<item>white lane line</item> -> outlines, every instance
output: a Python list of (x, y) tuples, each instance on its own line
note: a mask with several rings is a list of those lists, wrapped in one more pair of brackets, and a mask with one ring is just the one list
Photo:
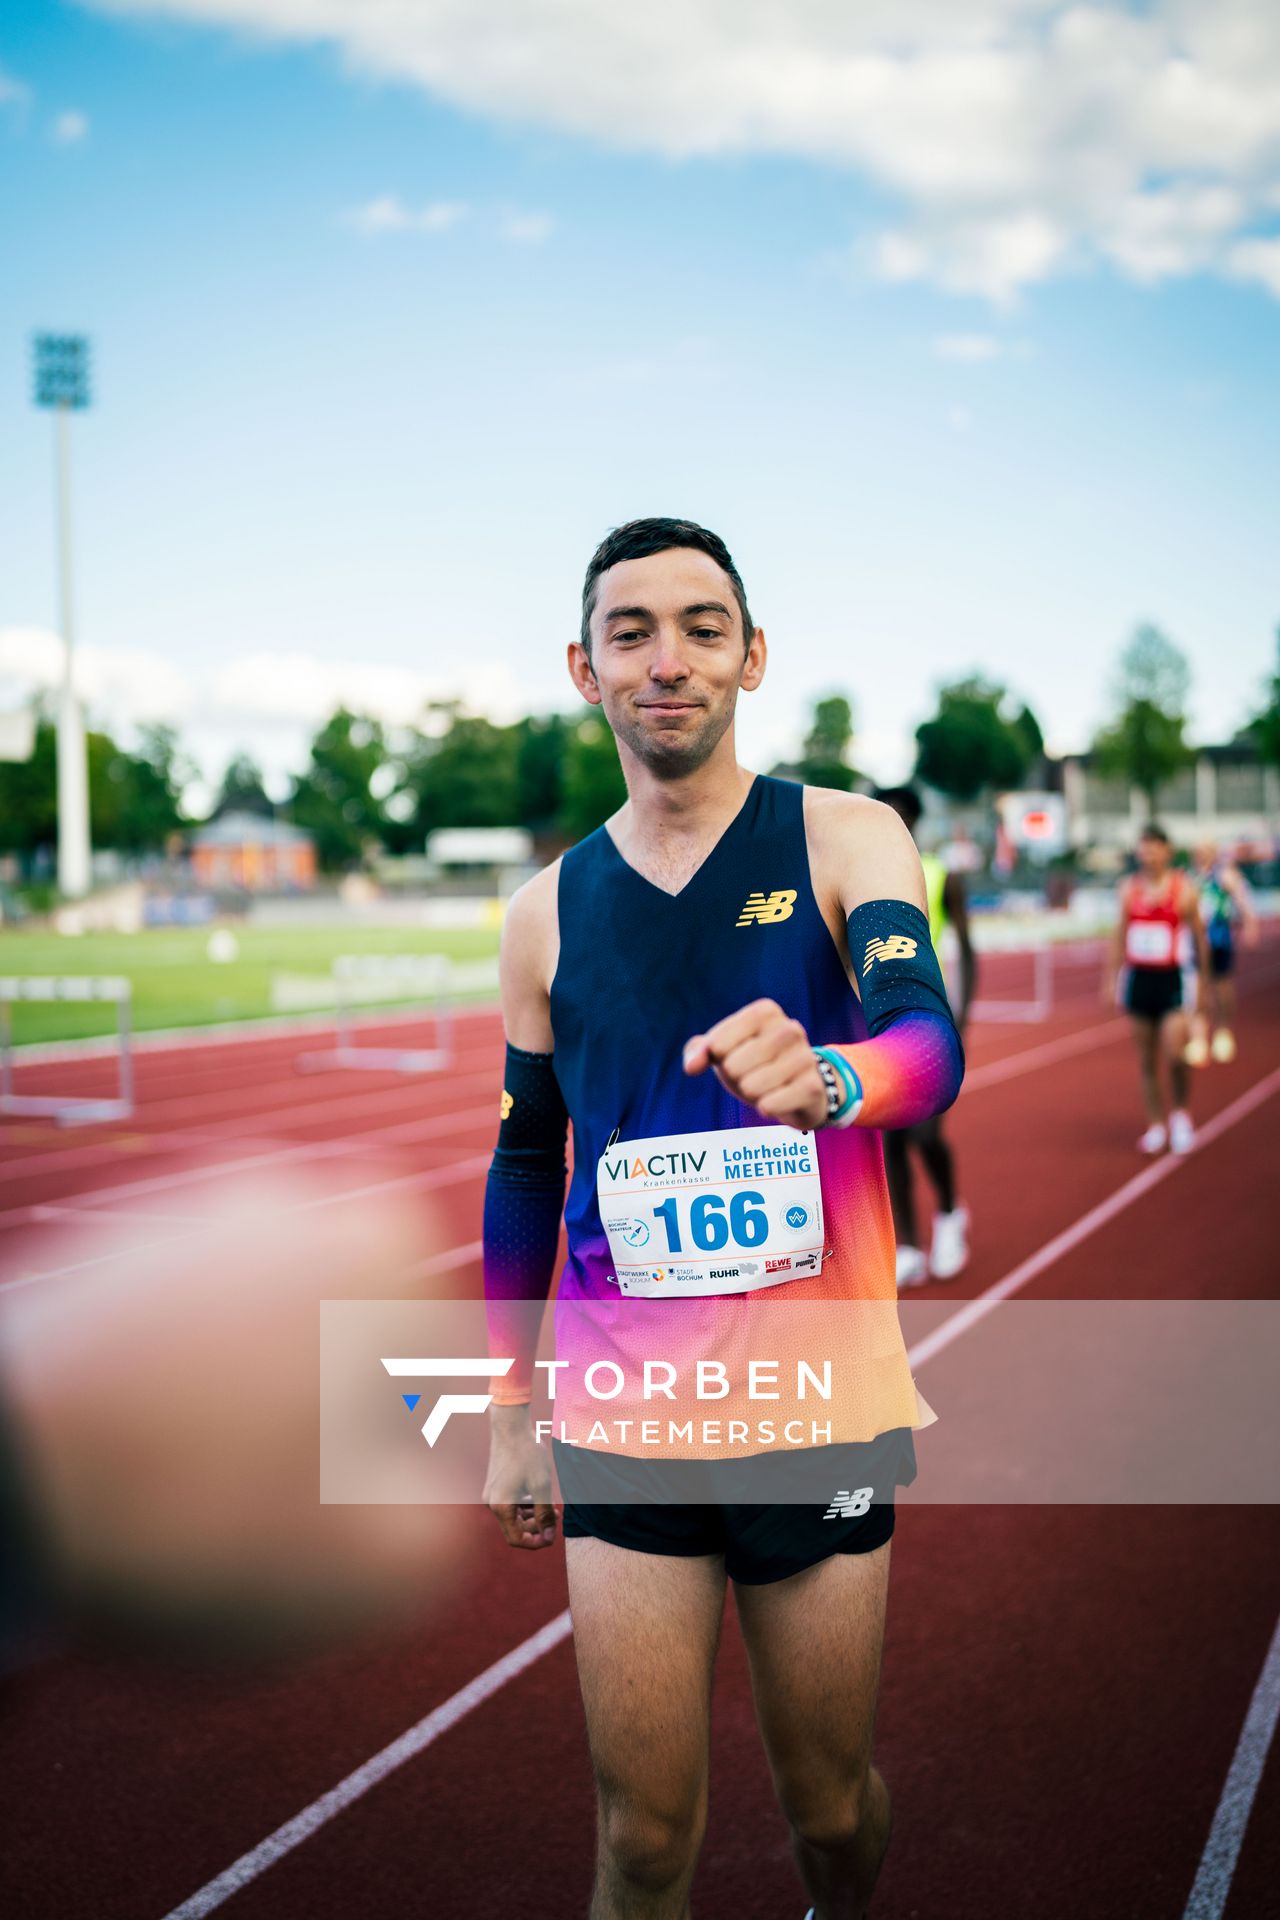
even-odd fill
[(218, 1907), (409, 1760), (420, 1754), (444, 1733), (571, 1634), (570, 1616), (567, 1609), (483, 1672), (461, 1690), (413, 1726), (165, 1916), (165, 1920), (200, 1920)]
[[(566, 1611), (514, 1650), (251, 1851), (168, 1915), (164, 1920), (200, 1920), (316, 1831), (399, 1765), (421, 1751), (465, 1715), (570, 1633), (570, 1618)], [(907, 1353), (913, 1368), (955, 1338), (1004, 1298), (1171, 1172), (1180, 1163), (1172, 1157), (1148, 1169), (974, 1301), (958, 1311), (941, 1329)], [(1279, 1068), (1202, 1128), (1198, 1144), (1208, 1144), (1257, 1107), (1280, 1086)], [(471, 1255), (478, 1246), (454, 1251)], [(1269, 1744), (1274, 1710), (1265, 1738)]]
[[(145, 1029), (131, 1036), (134, 1052), (200, 1051), (229, 1044), (283, 1040), (334, 1029), (334, 1009), (312, 1014), (271, 1016), (167, 1029)], [(14, 1051), (17, 1064), (112, 1056), (117, 1044), (113, 1035), (102, 1035), (83, 1039), (27, 1043)], [(422, 1016), (421, 1004), (401, 1002), (352, 1014), (352, 1025), (360, 1029), (395, 1028), (416, 1023)], [(499, 1017), (500, 1007), (495, 999), (452, 1003), (451, 1018)]]
[[(87, 1189), (70, 1196), (77, 1204), (114, 1204), (119, 1200), (220, 1178), (266, 1166), (297, 1163), (311, 1159), (344, 1158), (349, 1151), (381, 1146), (418, 1144), (441, 1135), (452, 1136), (488, 1122), (496, 1132), (496, 1104), (489, 1098), (483, 1105), (418, 1120), (400, 1121), (354, 1136), (291, 1143), (268, 1151), (221, 1161), (205, 1161), (188, 1168)], [(0, 1228), (12, 1220), (22, 1225), (31, 1218), (31, 1205), (0, 1211)]]
[(1019, 1075), (1110, 1043), (1126, 1035), (1127, 1027), (1124, 1021), (1112, 1018), (1102, 1023), (1014, 1053), (966, 1071), (962, 1095), (1006, 1081)]
[[(475, 1176), (487, 1169), (492, 1155), (487, 1153), (443, 1167), (375, 1182), (361, 1188), (340, 1190), (300, 1202), (283, 1211), (284, 1218), (357, 1199), (364, 1199), (393, 1190), (412, 1189), (424, 1192)], [(25, 1273), (0, 1283), (0, 1294), (114, 1263), (142, 1252), (149, 1254), (162, 1248), (191, 1242), (197, 1235), (189, 1227), (181, 1232), (150, 1240), (141, 1248), (134, 1246), (116, 1246), (105, 1252), (58, 1268)], [(90, 1217), (109, 1220), (116, 1216), (104, 1211)], [(145, 1216), (159, 1224), (165, 1224), (164, 1216)], [(201, 1223), (207, 1230), (209, 1221)]]
[(1246, 1715), (1185, 1911), (1183, 1920), (1219, 1920), (1224, 1911), (1253, 1804), (1280, 1713), (1280, 1626), (1278, 1622)]
[(939, 1327), (909, 1350), (907, 1360), (913, 1369), (935, 1356), (993, 1311), (1001, 1303), (1171, 1175), (1188, 1160), (1248, 1116), (1280, 1089), (1280, 1068), (1275, 1069), (1201, 1127), (1191, 1156), (1169, 1155), (1155, 1162), (1073, 1223), (1003, 1277), (960, 1308)]

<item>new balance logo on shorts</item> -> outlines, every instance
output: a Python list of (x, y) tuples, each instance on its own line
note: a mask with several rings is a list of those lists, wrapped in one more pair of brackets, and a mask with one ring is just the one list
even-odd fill
[(824, 1519), (861, 1517), (868, 1512), (873, 1499), (874, 1489), (870, 1486), (851, 1491), (838, 1491), (824, 1515)]
[(798, 892), (793, 889), (772, 890), (767, 897), (762, 891), (751, 891), (736, 923), (739, 928), (753, 923), (764, 924), (778, 923), (791, 917)]
[(917, 943), (915, 939), (902, 935), (893, 935), (884, 940), (874, 937), (868, 941), (865, 951), (862, 972), (864, 978), (876, 961), (912, 959), (917, 954)]

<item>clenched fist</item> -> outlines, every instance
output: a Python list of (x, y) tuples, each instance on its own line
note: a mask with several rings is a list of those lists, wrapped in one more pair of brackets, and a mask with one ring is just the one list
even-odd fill
[(802, 1131), (822, 1126), (828, 1115), (827, 1093), (809, 1039), (801, 1023), (785, 1014), (773, 1000), (759, 999), (719, 1022), (706, 1033), (692, 1036), (685, 1045), (683, 1060), (685, 1073), (698, 1074), (711, 1067), (726, 1090), (767, 1117)]

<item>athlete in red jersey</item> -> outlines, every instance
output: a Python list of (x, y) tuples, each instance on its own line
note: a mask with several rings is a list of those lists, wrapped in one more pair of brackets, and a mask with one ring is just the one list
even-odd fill
[[(1123, 1005), (1130, 1014), (1149, 1125), (1137, 1144), (1142, 1152), (1155, 1155), (1168, 1145), (1175, 1153), (1186, 1153), (1194, 1143), (1194, 1130), (1188, 1109), (1190, 1075), (1185, 1058), (1188, 1033), (1180, 959), (1180, 935), (1185, 926), (1195, 942), (1201, 983), (1208, 975), (1208, 952), (1196, 894), (1187, 877), (1173, 867), (1171, 842), (1162, 828), (1153, 824), (1144, 829), (1137, 848), (1138, 871), (1121, 888), (1120, 909), (1103, 992), (1108, 1004), (1114, 1004), (1119, 976), (1124, 969)], [(1170, 1094), (1167, 1116), (1159, 1065), (1162, 1052), (1167, 1062)]]

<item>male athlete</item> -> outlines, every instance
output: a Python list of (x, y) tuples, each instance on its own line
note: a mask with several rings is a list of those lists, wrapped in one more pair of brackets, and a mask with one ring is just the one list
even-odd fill
[[(693, 1295), (661, 1310), (700, 1326), (723, 1305), (780, 1328), (772, 1300), (853, 1304), (894, 1302), (893, 1236), (877, 1128), (915, 1124), (955, 1099), (964, 1065), (928, 932), (921, 867), (910, 837), (890, 810), (867, 800), (750, 774), (735, 758), (736, 697), (761, 685), (767, 651), (731, 557), (718, 537), (687, 521), (637, 520), (606, 537), (587, 568), (580, 638), (568, 647), (574, 685), (614, 730), (629, 798), (610, 821), (516, 893), (504, 925), (500, 976), (508, 1043), (501, 1125), (485, 1201), (485, 1278), (491, 1316), (513, 1300), (546, 1297), (562, 1213), (566, 1119), (574, 1124), (574, 1157), (557, 1312), (585, 1301), (624, 1321), (645, 1282), (614, 1206), (600, 1203), (612, 1170), (782, 1152), (818, 1162), (810, 1187), (785, 1215), (761, 1203), (745, 1241), (760, 1258), (691, 1253), (698, 1226), (680, 1189), (645, 1193), (645, 1222), (684, 1263), (654, 1262), (652, 1285)], [(909, 1479), (911, 1429), (932, 1417), (917, 1398), (898, 1335), (868, 1362), (857, 1439), (866, 1485), (827, 1469), (806, 1505), (576, 1501), (566, 1487), (564, 1526), (575, 1645), (599, 1804), (593, 1920), (684, 1920), (706, 1817), (709, 1695), (727, 1580), (734, 1580), (762, 1736), (814, 1920), (864, 1915), (889, 1837), (889, 1797), (870, 1760), (896, 1482)], [(528, 1404), (531, 1355), (512, 1342), (515, 1364), (495, 1392), (488, 1499), (511, 1546), (540, 1549), (556, 1537), (547, 1457), (535, 1438)], [(756, 1198), (732, 1189), (702, 1194), (704, 1243), (723, 1247), (732, 1202)], [(816, 1218), (823, 1231), (802, 1257), (792, 1251)]]
[[(1138, 1142), (1139, 1151), (1152, 1156), (1169, 1147), (1175, 1154), (1189, 1152), (1194, 1143), (1194, 1129), (1189, 1110), (1190, 1075), (1185, 1056), (1188, 1034), (1180, 945), (1184, 928), (1191, 936), (1197, 958), (1201, 997), (1209, 974), (1209, 955), (1194, 886), (1172, 863), (1172, 847), (1166, 831), (1154, 822), (1143, 829), (1137, 845), (1137, 871), (1121, 887), (1120, 909), (1103, 983), (1103, 1002), (1114, 1006), (1120, 974), (1124, 968), (1123, 1005), (1128, 1013), (1137, 1052), (1148, 1125)], [(1170, 1107), (1167, 1114), (1160, 1073), (1161, 1054), (1166, 1058), (1170, 1087)]]
[(1211, 970), (1204, 984), (1205, 1010), (1193, 1018), (1191, 1038), (1185, 1052), (1188, 1065), (1204, 1066), (1210, 1059), (1227, 1064), (1237, 1056), (1234, 1029), (1235, 1003), (1235, 937), (1238, 924), (1245, 947), (1258, 944), (1258, 922), (1248, 887), (1237, 866), (1221, 857), (1212, 841), (1196, 846), (1192, 878), (1197, 887)]
[[(941, 1115), (935, 1114), (914, 1128), (885, 1131), (884, 1140), (886, 1171), (897, 1239), (896, 1276), (899, 1289), (922, 1285), (930, 1278), (944, 1281), (957, 1277), (968, 1263), (968, 1210), (957, 1197), (954, 1155), (944, 1133)], [(959, 956), (959, 1001), (955, 1018), (962, 1036), (976, 987), (977, 963), (970, 931), (965, 880), (961, 873), (948, 870), (936, 853), (921, 855), (931, 939), (941, 959), (942, 936), (948, 927), (954, 928)], [(910, 1152), (914, 1146), (937, 1196), (938, 1208), (933, 1221), (929, 1256), (920, 1246)], [(912, 786), (879, 789), (876, 798), (894, 809), (914, 838), (922, 810), (919, 795)]]

